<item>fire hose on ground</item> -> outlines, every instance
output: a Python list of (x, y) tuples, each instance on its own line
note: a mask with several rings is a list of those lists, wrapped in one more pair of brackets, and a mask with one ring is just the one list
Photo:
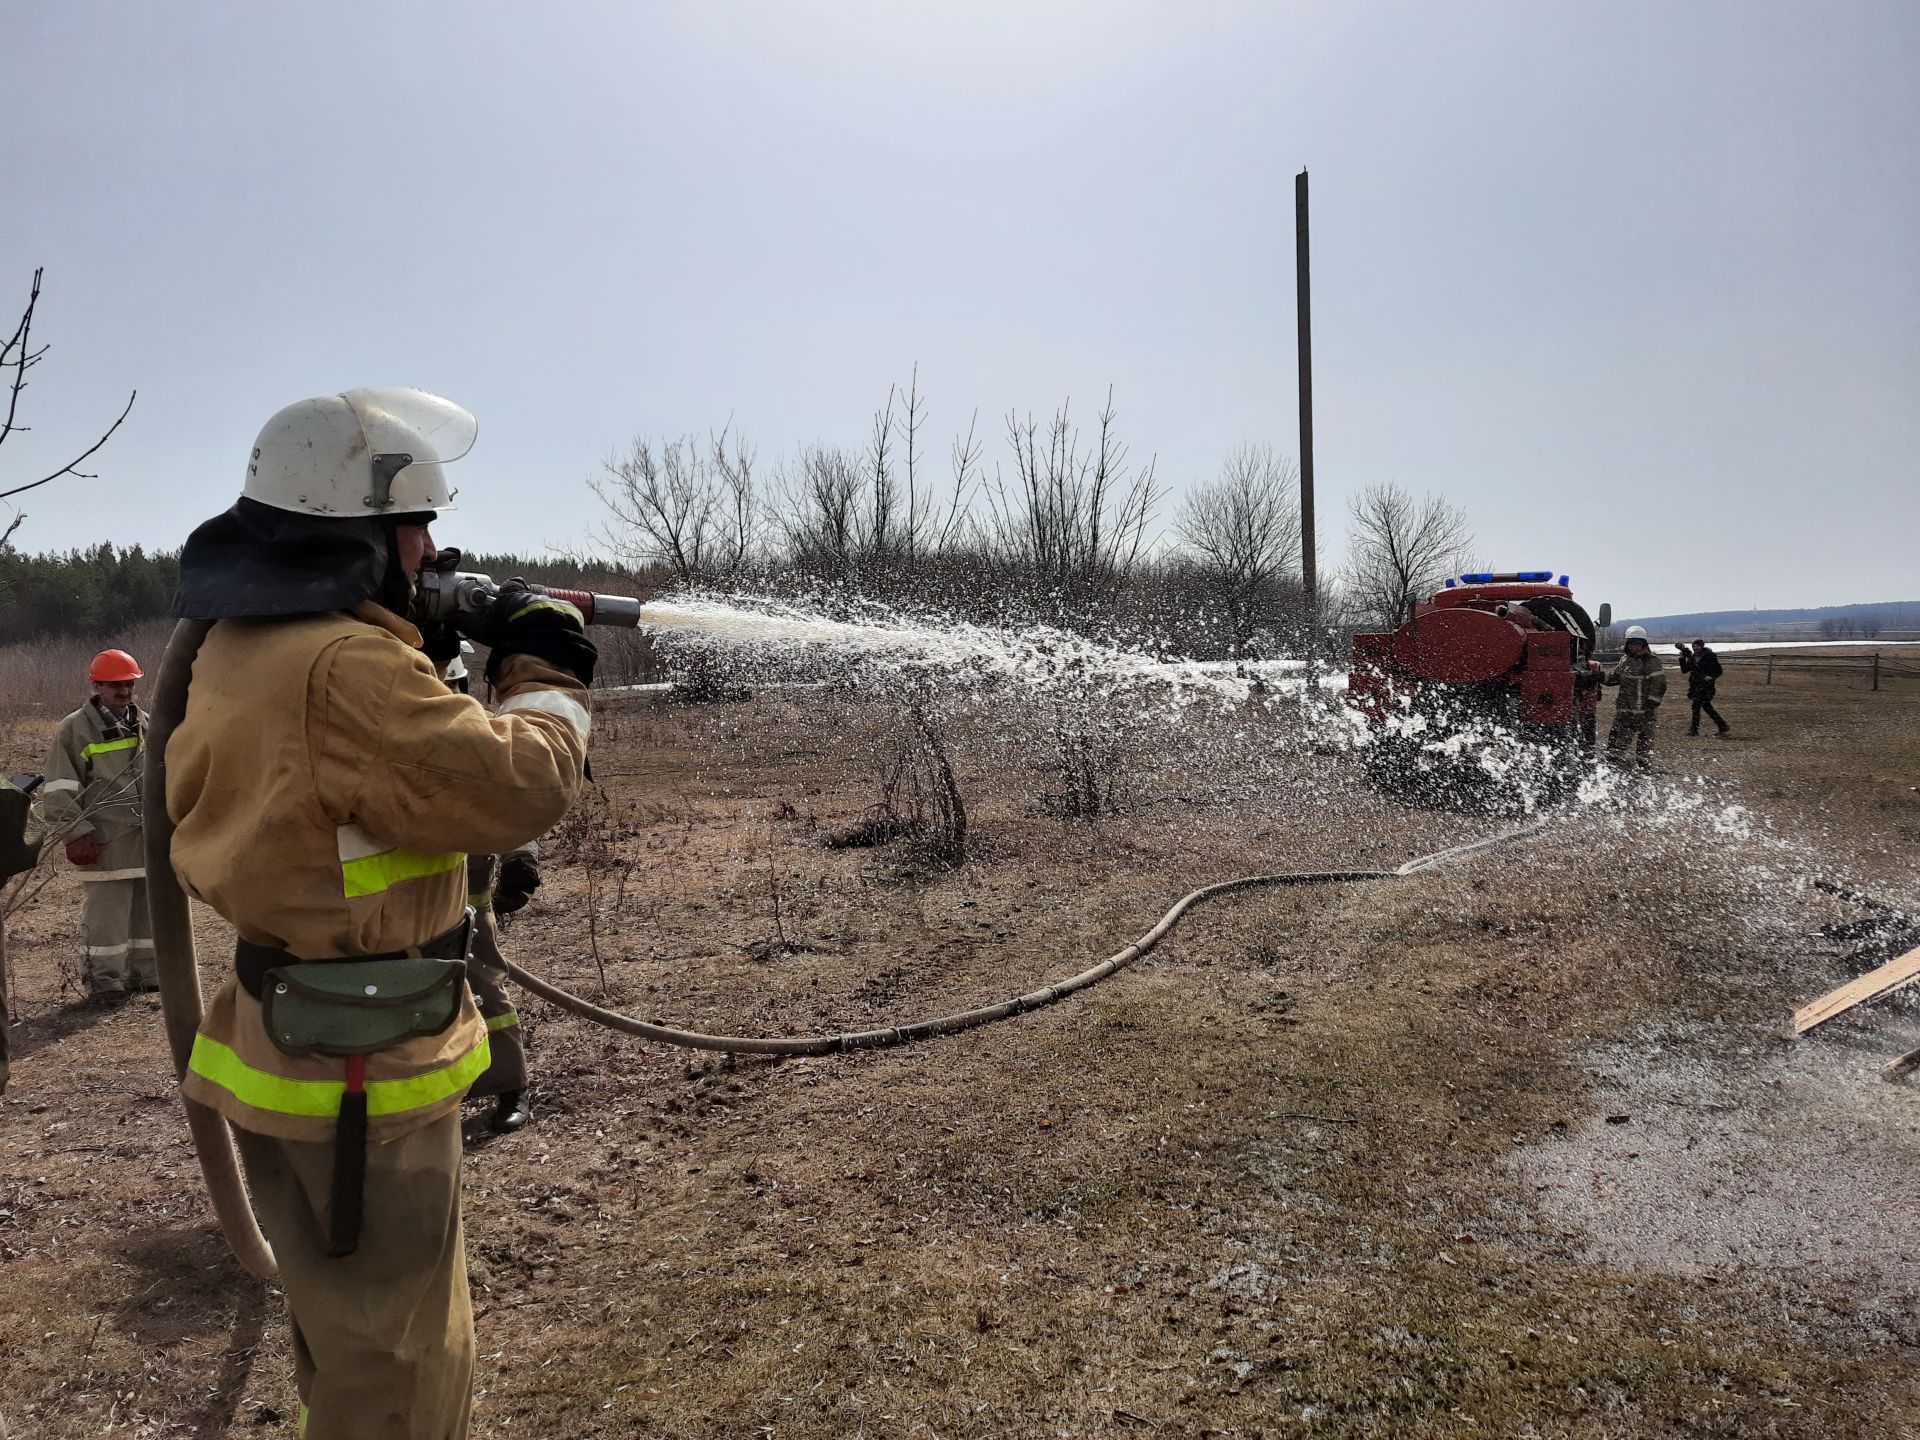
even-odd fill
[(1189, 910), (1207, 901), (1250, 890), (1316, 884), (1347, 884), (1404, 878), (1453, 859), (1524, 838), (1540, 830), (1543, 820), (1523, 827), (1421, 856), (1393, 870), (1347, 870), (1279, 873), (1241, 877), (1201, 887), (1180, 898), (1151, 929), (1116, 954), (1068, 978), (1003, 1001), (905, 1025), (852, 1032), (791, 1037), (759, 1037), (716, 1035), (647, 1022), (592, 1003), (530, 972), (510, 960), (504, 961), (507, 974), (521, 987), (578, 1016), (622, 1033), (680, 1047), (736, 1054), (812, 1056), (891, 1047), (958, 1033), (1044, 1008), (1088, 988), (1134, 963), (1153, 949)]
[[(1053, 984), (994, 1003), (904, 1025), (844, 1033), (789, 1037), (720, 1036), (651, 1023), (590, 1002), (508, 961), (506, 971), (517, 984), (564, 1010), (618, 1032), (679, 1047), (738, 1054), (809, 1056), (893, 1047), (958, 1033), (1050, 1006), (1119, 972), (1149, 953), (1190, 910), (1210, 900), (1257, 889), (1318, 884), (1351, 884), (1396, 879), (1537, 833), (1545, 822), (1534, 823), (1417, 857), (1394, 869), (1336, 870), (1246, 876), (1205, 886), (1185, 894), (1139, 939), (1096, 965)], [(185, 713), (192, 664), (213, 622), (185, 619), (177, 624), (165, 651), (152, 700), (146, 749), (147, 820), (145, 834), (148, 891), (165, 1023), (176, 1076), (183, 1076), (205, 1011), (188, 901), (170, 862), (174, 827), (165, 805), (167, 744)], [(262, 1279), (276, 1276), (275, 1261), (251, 1206), (231, 1131), (219, 1114), (183, 1096), (189, 1128), (219, 1226), (241, 1266)], [(485, 576), (447, 574), (428, 603), (444, 615), (477, 610), (492, 587)], [(643, 607), (632, 599), (549, 590), (579, 605), (590, 623), (632, 626), (642, 622)]]

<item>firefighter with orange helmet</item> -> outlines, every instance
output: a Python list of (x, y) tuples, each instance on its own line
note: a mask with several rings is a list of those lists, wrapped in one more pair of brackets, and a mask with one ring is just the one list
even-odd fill
[(147, 902), (142, 825), (141, 752), (146, 718), (132, 697), (143, 672), (133, 656), (120, 649), (107, 649), (95, 656), (89, 671), (94, 697), (64, 719), (52, 746), (40, 795), (49, 838), (62, 842), (83, 883), (87, 986), (91, 996), (108, 1003), (157, 986), (155, 955)]

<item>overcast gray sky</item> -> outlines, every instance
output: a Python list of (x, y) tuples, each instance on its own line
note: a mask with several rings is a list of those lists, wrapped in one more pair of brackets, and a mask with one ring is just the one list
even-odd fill
[(938, 445), (977, 408), (994, 459), (1008, 407), (1044, 411), (1066, 396), (1087, 416), (1111, 382), (1128, 439), (1180, 488), (1245, 440), (1296, 452), (1292, 175), (1312, 169), (1317, 465), (1328, 548), (1340, 549), (1347, 495), (1379, 480), (1444, 494), (1467, 510), (1488, 562), (1569, 570), (1583, 596), (1634, 613), (1920, 597), (1920, 3), (1810, 3), (1086, 4), (117, 4), (7, 0), (0, 52), (0, 308), (12, 313), (37, 263), (48, 271), (36, 333), (54, 346), (24, 404), (35, 433), (0, 450), (0, 477), (16, 484), (93, 435), (135, 386), (140, 402), (89, 481), (24, 496), (26, 549), (108, 540), (170, 546), (232, 499), (259, 424), (290, 400), (362, 384), (413, 384), (452, 396), (480, 416), (479, 445), (456, 469), (462, 506), (436, 533), (482, 550), (579, 543), (597, 517), (583, 478), (635, 433), (703, 432), (732, 418), (770, 467), (808, 440), (857, 442), (870, 414), (917, 361)]

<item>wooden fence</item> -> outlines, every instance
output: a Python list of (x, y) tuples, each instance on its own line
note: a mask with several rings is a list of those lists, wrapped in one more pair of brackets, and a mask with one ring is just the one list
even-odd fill
[[(1775, 673), (1814, 672), (1841, 679), (1858, 676), (1865, 687), (1875, 690), (1901, 682), (1920, 680), (1920, 645), (1909, 651), (1846, 655), (1821, 654), (1791, 651), (1766, 654), (1743, 653), (1717, 655), (1728, 674), (1740, 672), (1751, 677), (1757, 671), (1763, 684), (1772, 684)], [(1671, 683), (1684, 684), (1685, 677), (1672, 654), (1656, 650), (1667, 664)], [(1594, 658), (1609, 669), (1623, 658), (1620, 651), (1596, 652)]]
[(1858, 676), (1873, 690), (1881, 690), (1883, 683), (1920, 680), (1920, 656), (1903, 653), (1887, 655), (1878, 652), (1860, 655), (1825, 655), (1785, 652), (1765, 654), (1740, 653), (1718, 657), (1726, 671), (1761, 672), (1763, 684), (1772, 684), (1775, 673), (1814, 672), (1841, 678)]

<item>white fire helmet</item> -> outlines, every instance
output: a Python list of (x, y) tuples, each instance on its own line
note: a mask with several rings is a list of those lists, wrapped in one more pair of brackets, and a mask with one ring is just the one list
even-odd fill
[(1623, 645), (1639, 639), (1643, 643), (1647, 641), (1647, 633), (1644, 627), (1639, 625), (1631, 625), (1625, 631), (1623, 637)]
[(395, 387), (360, 389), (298, 401), (275, 414), (260, 431), (249, 462), (243, 495), (263, 505), (323, 517), (381, 516), (445, 510), (453, 503), (442, 466), (463, 457), (474, 443), (478, 425), (472, 414), (455, 403), (420, 389)]

